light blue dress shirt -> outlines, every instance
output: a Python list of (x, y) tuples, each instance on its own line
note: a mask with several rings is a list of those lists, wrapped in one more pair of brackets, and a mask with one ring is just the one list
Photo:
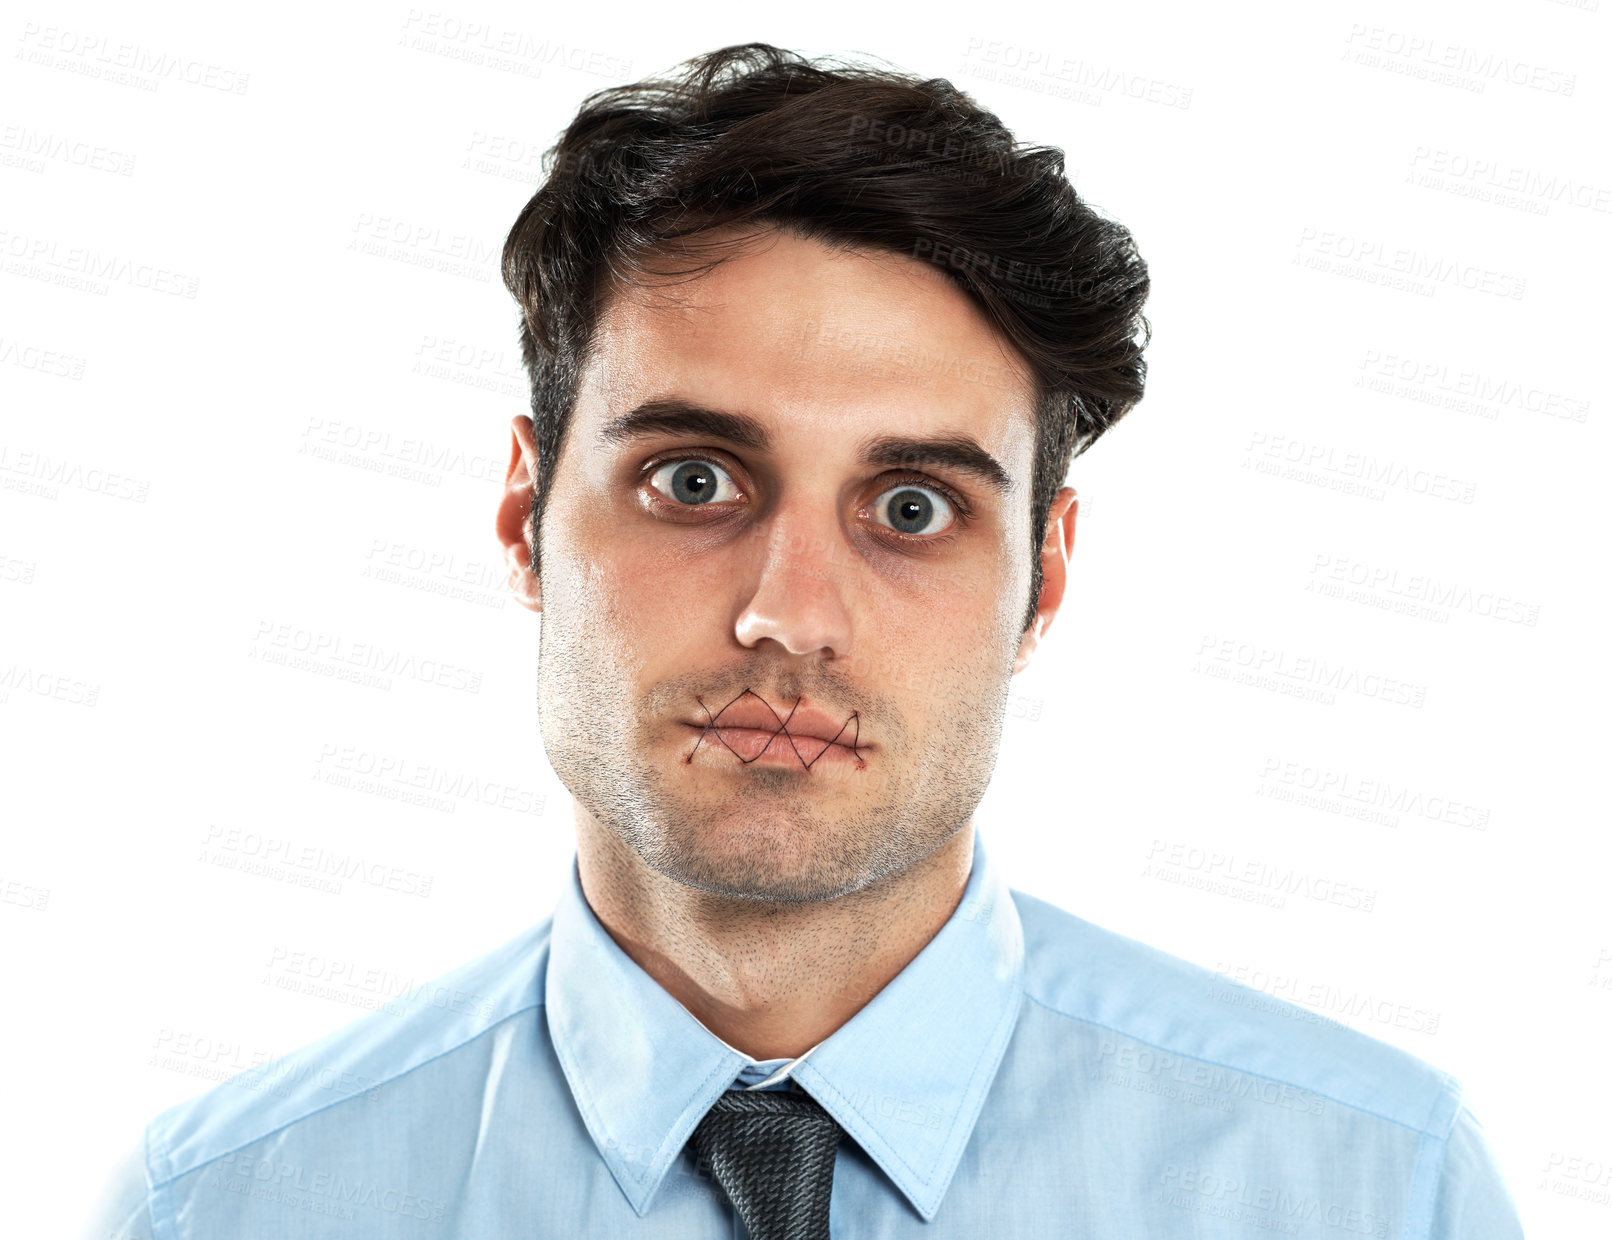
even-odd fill
[[(1480, 1129), (1452, 1077), (1391, 1046), (1008, 889), (976, 838), (971, 876), (953, 917), (893, 981), (788, 1072), (845, 1130), (834, 1169), (830, 1230), (835, 1237), (995, 1238), (1295, 1237), (1497, 1240), (1522, 1236), (1512, 1202)], [(725, 1240), (745, 1233), (719, 1187), (696, 1167), (688, 1139), (721, 1090), (762, 1084), (788, 1061), (753, 1062), (708, 1031), (619, 948), (586, 905), (574, 867), (552, 917), (423, 990), (418, 1001), (370, 1013), (293, 1055), (255, 1068), (157, 1116), (112, 1194), (111, 1211), (96, 1240), (617, 1237)]]

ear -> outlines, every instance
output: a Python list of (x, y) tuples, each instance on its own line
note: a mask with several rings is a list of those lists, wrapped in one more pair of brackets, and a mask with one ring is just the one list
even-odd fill
[(1046, 531), (1040, 554), (1042, 581), (1036, 614), (1033, 622), (1023, 635), (1013, 668), (1014, 675), (1023, 670), (1051, 624), (1063, 600), (1067, 583), (1067, 565), (1073, 546), (1078, 504), (1077, 492), (1066, 485), (1056, 493), (1049, 508)]
[(529, 416), (521, 415), (513, 418), (511, 452), (504, 489), (496, 513), (496, 532), (504, 551), (510, 591), (518, 603), (535, 612), (541, 612), (540, 586), (530, 567), (532, 547), (528, 520), (535, 494), (535, 480), (538, 470), (538, 450), (535, 442), (533, 422)]

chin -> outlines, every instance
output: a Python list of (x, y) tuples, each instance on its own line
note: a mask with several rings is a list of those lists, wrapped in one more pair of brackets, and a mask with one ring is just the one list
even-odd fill
[(816, 847), (802, 847), (797, 830), (788, 827), (786, 838), (766, 839), (767, 832), (750, 830), (732, 848), (706, 837), (693, 846), (668, 848), (649, 860), (652, 866), (673, 880), (715, 894), (741, 899), (785, 903), (808, 902), (836, 898), (865, 886), (871, 880), (866, 866), (849, 863), (840, 850), (819, 839)]

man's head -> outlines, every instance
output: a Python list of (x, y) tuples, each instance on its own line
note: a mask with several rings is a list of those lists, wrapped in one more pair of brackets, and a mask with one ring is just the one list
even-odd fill
[(543, 612), (539, 704), (547, 755), (581, 807), (663, 874), (708, 890), (768, 900), (821, 900), (861, 889), (924, 858), (966, 824), (991, 777), (1011, 674), (1022, 668), (1061, 601), (1075, 512), (1067, 464), (1142, 396), (1147, 274), (1127, 231), (1087, 210), (1063, 176), (1061, 152), (1018, 149), (1000, 123), (948, 85), (859, 69), (827, 70), (759, 44), (702, 57), (680, 80), (604, 90), (590, 99), (546, 162), (551, 177), (523, 211), (504, 248), (505, 281), (522, 304), (523, 353), (533, 382), (533, 427), (518, 431), (500, 523), (519, 597)]

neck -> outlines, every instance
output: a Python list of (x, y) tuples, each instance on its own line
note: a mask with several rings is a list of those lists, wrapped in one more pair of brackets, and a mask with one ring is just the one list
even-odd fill
[(832, 900), (787, 904), (738, 900), (684, 885), (650, 868), (626, 843), (578, 807), (578, 869), (584, 895), (598, 919), (621, 949), (716, 1036), (753, 1059), (795, 1058), (841, 1027), (916, 956), (943, 926), (959, 903), (969, 875), (974, 833), (971, 821), (933, 852), (905, 870), (851, 894)]

